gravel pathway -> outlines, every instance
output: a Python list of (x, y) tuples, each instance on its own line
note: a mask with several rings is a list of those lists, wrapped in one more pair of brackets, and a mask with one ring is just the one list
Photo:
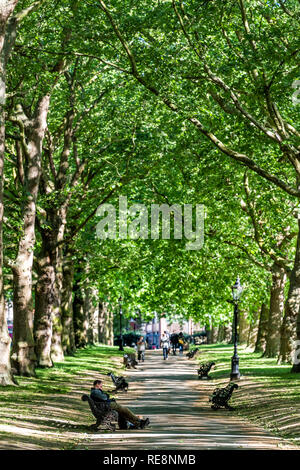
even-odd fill
[(184, 356), (170, 356), (167, 362), (163, 360), (161, 351), (147, 351), (145, 363), (139, 365), (138, 369), (129, 371), (127, 376), (130, 384), (128, 394), (119, 394), (118, 402), (129, 407), (138, 415), (148, 416), (152, 425), (143, 430), (133, 431), (120, 431), (110, 434), (99, 431), (88, 435), (78, 448), (109, 450), (128, 450), (133, 449), (158, 450), (231, 449), (229, 450), (248, 449), (278, 450), (283, 449), (300, 449), (291, 445), (284, 439), (273, 437), (267, 432), (247, 421), (235, 416), (235, 413), (223, 409), (216, 411), (211, 410), (206, 390), (201, 390), (201, 383), (197, 377), (196, 370), (197, 366), (195, 361), (190, 361)]

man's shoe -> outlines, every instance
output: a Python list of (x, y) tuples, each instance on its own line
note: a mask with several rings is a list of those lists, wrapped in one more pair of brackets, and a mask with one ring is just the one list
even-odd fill
[(146, 420), (141, 420), (140, 423), (140, 429), (143, 429), (150, 424), (150, 422), (149, 418), (144, 419)]

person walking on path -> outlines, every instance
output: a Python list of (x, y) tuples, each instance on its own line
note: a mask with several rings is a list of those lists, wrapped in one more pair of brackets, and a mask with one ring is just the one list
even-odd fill
[(182, 332), (180, 332), (178, 336), (179, 352), (180, 355), (184, 354), (183, 353), (184, 341), (184, 337)]
[(170, 340), (172, 347), (173, 356), (174, 355), (176, 355), (176, 349), (178, 346), (178, 335), (179, 334), (175, 333), (171, 335)]
[(169, 336), (168, 336), (166, 331), (165, 330), (163, 334), (161, 337), (161, 345), (163, 349), (163, 356), (164, 360), (166, 360), (168, 359), (169, 349), (170, 347)]
[(133, 424), (135, 429), (143, 429), (150, 424), (149, 418), (141, 419), (132, 412), (129, 408), (122, 406), (115, 401), (115, 399), (110, 399), (108, 394), (104, 393), (102, 389), (103, 385), (101, 380), (95, 380), (91, 389), (90, 397), (95, 401), (102, 402), (109, 402), (111, 409), (116, 411), (123, 417), (128, 421)]
[(138, 361), (140, 361), (144, 362), (145, 356), (145, 341), (143, 336), (141, 336), (137, 343)]

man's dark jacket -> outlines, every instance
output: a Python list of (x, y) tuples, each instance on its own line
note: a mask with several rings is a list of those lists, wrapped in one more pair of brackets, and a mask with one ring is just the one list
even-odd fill
[(91, 388), (91, 390), (90, 397), (95, 401), (106, 402), (110, 403), (112, 400), (108, 397), (110, 396), (99, 389)]

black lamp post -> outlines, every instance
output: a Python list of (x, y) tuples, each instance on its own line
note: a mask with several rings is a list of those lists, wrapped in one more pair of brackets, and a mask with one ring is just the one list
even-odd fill
[(237, 354), (237, 331), (238, 309), (238, 303), (240, 299), (241, 295), (243, 291), (243, 287), (241, 286), (239, 277), (237, 277), (236, 283), (232, 287), (232, 293), (234, 308), (234, 354), (232, 358), (231, 370), (230, 379), (233, 380), (239, 380), (240, 376), (239, 367), (239, 358)]
[(122, 326), (122, 313), (123, 315), (122, 306), (122, 297), (120, 296), (119, 300), (118, 298), (119, 304), (119, 308), (120, 326), (120, 338), (119, 351), (124, 351), (123, 344)]

